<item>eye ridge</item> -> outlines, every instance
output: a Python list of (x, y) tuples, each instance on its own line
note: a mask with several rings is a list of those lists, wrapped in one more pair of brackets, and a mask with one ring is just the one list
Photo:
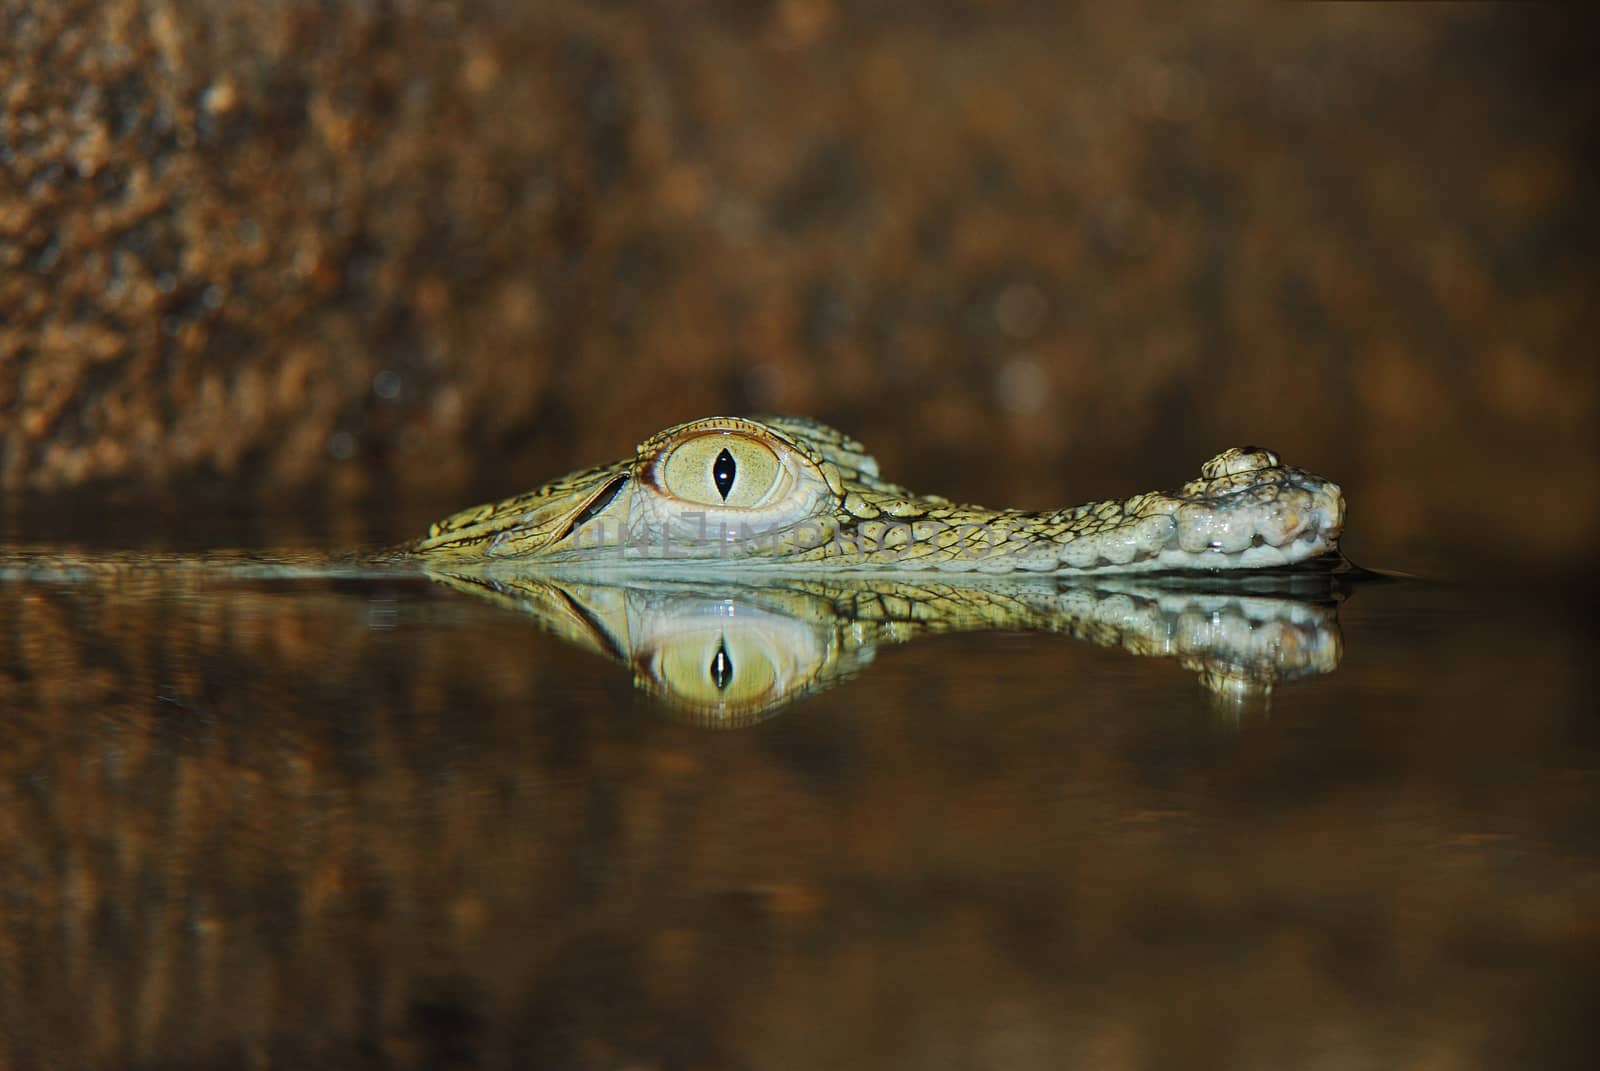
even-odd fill
[(714, 461), (712, 472), (714, 482), (723, 500), (726, 501), (731, 490), (736, 476), (737, 470), (736, 462), (728, 449), (723, 448)]
[(723, 638), (714, 654), (710, 664), (710, 674), (712, 681), (719, 692), (724, 691), (733, 679), (734, 668)]

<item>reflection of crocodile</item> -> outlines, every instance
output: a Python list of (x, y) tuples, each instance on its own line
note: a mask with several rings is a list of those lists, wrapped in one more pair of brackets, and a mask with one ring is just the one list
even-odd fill
[(436, 524), (409, 551), (448, 567), (518, 565), (644, 570), (656, 573), (686, 565), (782, 568), (806, 573), (869, 570), (875, 575), (933, 571), (1104, 574), (1182, 570), (1229, 571), (1282, 567), (1336, 551), (1345, 506), (1337, 485), (1281, 463), (1272, 452), (1253, 447), (1233, 448), (1204, 463), (1201, 476), (1176, 490), (1040, 513), (956, 505), (942, 498), (914, 494), (879, 477), (877, 463), (859, 443), (820, 423), (796, 418), (711, 418), (673, 427), (647, 440), (627, 459), (567, 476), (527, 494), (460, 512)]
[(631, 666), (638, 684), (701, 725), (738, 726), (759, 720), (799, 697), (826, 687), (870, 663), (878, 647), (940, 632), (1002, 630), (1058, 632), (1135, 654), (1176, 658), (1226, 707), (1266, 701), (1275, 682), (1333, 671), (1341, 657), (1336, 581), (1327, 573), (1273, 578), (1227, 591), (1143, 583), (1110, 577), (1091, 585), (1066, 585), (1052, 577), (901, 580), (763, 578), (760, 584), (695, 580), (607, 582), (484, 572), (428, 570), (436, 580), (527, 614), (552, 633)]
[[(702, 572), (664, 576), (580, 576), (569, 573), (424, 564), (421, 573), (456, 590), (484, 597), (531, 617), (547, 631), (633, 667), (637, 683), (698, 723), (722, 726), (746, 725), (861, 669), (879, 648), (935, 633), (993, 630), (1055, 632), (1137, 654), (1176, 658), (1195, 673), (1217, 701), (1232, 708), (1264, 702), (1278, 681), (1330, 672), (1342, 655), (1336, 608), (1346, 581), (1372, 575), (1326, 558), (1296, 569), (1228, 575), (1101, 576), (925, 574), (921, 577), (834, 575), (797, 577), (764, 570), (721, 581)], [(10, 551), (0, 555), (0, 581), (95, 587), (137, 597), (196, 593), (269, 581), (395, 581), (417, 576), (416, 563), (345, 560), (306, 554), (216, 554), (197, 556)]]

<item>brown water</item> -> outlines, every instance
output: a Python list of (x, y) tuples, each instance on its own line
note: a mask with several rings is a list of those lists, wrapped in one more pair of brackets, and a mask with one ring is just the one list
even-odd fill
[(537, 629), (525, 615), (422, 579), (241, 581), (0, 583), (0, 688), (7, 742), (0, 764), (0, 1067), (62, 1067), (1049, 1068), (1578, 1067), (1600, 987), (1600, 740), (1590, 594), (1399, 583), (1361, 588), (1332, 607), (1343, 650), (1334, 667), (1275, 685), (1267, 702), (1219, 703), (1182, 664), (1059, 636), (1005, 632), (931, 636), (880, 648), (851, 675), (747, 728), (715, 732), (686, 722), (636, 686), (628, 668)]

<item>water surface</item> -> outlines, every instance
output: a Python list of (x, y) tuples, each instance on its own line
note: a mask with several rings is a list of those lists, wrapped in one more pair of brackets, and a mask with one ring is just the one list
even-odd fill
[(641, 668), (543, 630), (523, 612), (425, 579), (258, 580), (190, 575), (187, 579), (0, 583), (0, 687), (9, 743), (0, 762), (0, 1034), (6, 1066), (653, 1067), (1480, 1067), (1577, 1065), (1600, 972), (1599, 733), (1593, 707), (1595, 629), (1578, 594), (1405, 583), (1366, 587), (1330, 604), (1340, 639), (1335, 664), (1230, 702), (1179, 661), (1059, 635), (1007, 631), (925, 635), (878, 647), (857, 666), (740, 729), (712, 729), (635, 684)]

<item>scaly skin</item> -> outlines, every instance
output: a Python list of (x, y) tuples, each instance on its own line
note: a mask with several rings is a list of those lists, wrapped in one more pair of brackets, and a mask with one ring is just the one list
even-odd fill
[[(828, 426), (801, 418), (760, 419), (712, 418), (672, 427), (641, 443), (632, 458), (575, 473), (526, 494), (461, 512), (436, 524), (405, 552), (442, 565), (657, 573), (685, 566), (722, 569), (780, 568), (805, 574), (865, 571), (877, 576), (937, 571), (1090, 575), (1177, 571), (1221, 572), (1284, 567), (1336, 552), (1345, 508), (1338, 485), (1282, 463), (1272, 451), (1252, 447), (1231, 448), (1203, 464), (1200, 477), (1177, 489), (1039, 513), (955, 504), (941, 497), (915, 494), (880, 478), (877, 463), (858, 442)], [(764, 488), (769, 468), (775, 474), (767, 491), (747, 492), (734, 481), (750, 471)]]

